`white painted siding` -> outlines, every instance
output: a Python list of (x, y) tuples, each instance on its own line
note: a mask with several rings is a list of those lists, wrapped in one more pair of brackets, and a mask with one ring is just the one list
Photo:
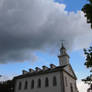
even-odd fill
[[(72, 84), (73, 92), (79, 92), (77, 91), (77, 87), (76, 87), (76, 80), (72, 78), (71, 76), (68, 75), (66, 72), (63, 72), (64, 75), (64, 86), (65, 86), (65, 92), (71, 92), (71, 87), (70, 84)], [(67, 85), (66, 85), (66, 79), (67, 79)], [(65, 79), (65, 78), (67, 78)]]
[[(60, 72), (52, 72), (54, 73), (50, 73), (36, 76), (25, 78), (16, 80), (15, 92), (64, 92), (62, 91), (61, 90), (61, 79), (60, 81), (61, 77), (60, 79), (61, 75), (60, 77)], [(55, 86), (53, 86), (53, 77), (56, 76), (57, 81), (57, 85)], [(46, 76), (49, 80), (49, 86), (47, 87), (45, 87), (45, 80)], [(37, 82), (40, 77), (41, 81), (41, 88), (37, 88)], [(28, 88), (26, 89), (24, 89), (24, 85), (25, 81), (28, 81)], [(34, 82), (34, 89), (31, 89), (31, 80), (34, 80), (35, 84)], [(20, 82), (22, 82), (22, 89), (20, 90), (18, 89), (19, 83)]]

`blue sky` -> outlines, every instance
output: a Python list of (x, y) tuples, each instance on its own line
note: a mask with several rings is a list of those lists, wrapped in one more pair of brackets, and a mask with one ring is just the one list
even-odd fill
[[(54, 64), (58, 66), (59, 62), (58, 57), (56, 56), (51, 56), (47, 53), (38, 53), (39, 59), (39, 60), (35, 62), (31, 62), (27, 61), (21, 63), (17, 62), (19, 63), (12, 63), (4, 64), (0, 64), (0, 74), (4, 75), (5, 76), (9, 76), (7, 77), (12, 76), (13, 76), (21, 74), (23, 69), (29, 71), (27, 70), (31, 68), (35, 69), (35, 67), (40, 67), (41, 69), (41, 66), (45, 65), (49, 67), (49, 65), (53, 63)], [(71, 55), (70, 56), (70, 62), (79, 80), (80, 80), (85, 77), (89, 74), (89, 69), (86, 69), (86, 67), (84, 65), (85, 58), (84, 57), (83, 50), (79, 50), (77, 51), (73, 51), (67, 54)]]
[(83, 5), (85, 5), (85, 3), (89, 2), (86, 0), (55, 0), (56, 2), (63, 3), (66, 5), (66, 10), (71, 11), (75, 11), (75, 12), (82, 9)]
[[(59, 61), (58, 60), (57, 54), (56, 56), (54, 55), (52, 55), (52, 56), (47, 53), (38, 52), (36, 51), (35, 53), (38, 57), (39, 55), (39, 60), (38, 60), (35, 62), (31, 62), (27, 61), (23, 62), (11, 62), (3, 64), (0, 64), (0, 74), (2, 74), (4, 76), (13, 76), (21, 74), (21, 73), (23, 69), (28, 70), (29, 68), (33, 68), (33, 69), (38, 66), (38, 67), (42, 67), (40, 66), (45, 65), (49, 67), (49, 64), (54, 63), (52, 64), (58, 65)], [(85, 77), (89, 74), (89, 70), (85, 68), (87, 67), (84, 66), (84, 60), (85, 62), (83, 51), (83, 49), (80, 50), (69, 52), (70, 58), (70, 62), (79, 80)], [(85, 0), (55, 0), (55, 2), (62, 3), (64, 3), (66, 6), (66, 10), (70, 12), (71, 11), (75, 12), (81, 10), (81, 9), (83, 6), (87, 1)]]
[[(92, 41), (92, 32), (88, 31), (91, 30), (87, 23), (85, 21), (84, 15), (77, 11), (80, 11), (84, 4), (88, 2), (87, 0), (53, 0), (58, 3), (60, 4), (56, 4), (51, 1), (49, 5), (48, 2), (49, 0), (38, 0), (11, 0), (1, 0), (0, 3), (0, 30), (0, 75), (2, 74), (4, 78), (2, 79), (8, 79), (21, 74), (23, 69), (27, 70), (27, 72), (29, 68), (31, 68), (35, 69), (35, 67), (40, 67), (40, 68), (44, 65), (48, 66), (51, 64), (59, 65), (58, 54), (57, 54), (59, 51), (57, 47), (55, 46), (57, 42), (58, 41), (66, 38), (66, 42), (70, 48), (74, 47), (74, 42), (75, 44), (75, 48), (78, 48), (75, 50), (69, 51), (69, 49), (68, 48), (68, 53), (70, 57), (70, 62), (77, 76), (79, 84), (80, 91), (81, 92), (85, 92), (84, 85), (80, 85), (81, 84), (80, 80), (84, 78), (88, 75), (90, 74), (89, 69), (87, 69), (84, 65), (85, 59), (83, 51), (84, 46), (85, 47), (89, 47), (89, 46)], [(29, 59), (33, 57), (36, 58), (34, 55), (36, 55), (38, 59), (35, 61), (30, 61)], [(43, 47), (52, 49), (52, 53), (48, 50), (46, 51)], [(66, 24), (67, 22), (67, 26), (66, 28)], [(53, 52), (54, 50), (54, 54), (52, 54)], [(5, 3), (2, 2), (4, 1)], [(68, 13), (65, 12), (67, 11)]]

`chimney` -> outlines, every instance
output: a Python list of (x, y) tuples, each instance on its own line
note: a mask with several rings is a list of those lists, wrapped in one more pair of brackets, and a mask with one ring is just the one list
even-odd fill
[(34, 72), (34, 70), (30, 68), (29, 71), (30, 73)]
[(50, 64), (50, 68), (52, 69), (57, 67), (53, 64)]
[(23, 75), (29, 73), (25, 70), (23, 70), (22, 73)]
[(37, 67), (35, 68), (37, 72), (41, 70), (39, 67)]
[(43, 70), (47, 70), (48, 68), (49, 67), (43, 66), (42, 65)]

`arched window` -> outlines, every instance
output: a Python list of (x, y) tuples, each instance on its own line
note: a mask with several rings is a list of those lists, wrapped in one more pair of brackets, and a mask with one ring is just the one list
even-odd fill
[(27, 89), (28, 85), (28, 83), (29, 82), (25, 81), (24, 89)]
[(77, 89), (76, 82), (75, 84), (75, 89)]
[(21, 90), (22, 84), (20, 81), (19, 84), (18, 89)]
[(71, 92), (73, 92), (73, 87), (71, 82), (70, 85)]
[(46, 76), (45, 83), (45, 87), (48, 87), (49, 85), (49, 81), (47, 77)]
[(65, 76), (65, 80), (66, 88), (68, 86), (67, 79)]
[(56, 86), (57, 85), (57, 81), (55, 75), (53, 78), (53, 86)]
[(42, 80), (38, 79), (38, 88), (41, 88), (41, 81)]
[(34, 87), (34, 80), (32, 80), (31, 83), (31, 89), (35, 88)]

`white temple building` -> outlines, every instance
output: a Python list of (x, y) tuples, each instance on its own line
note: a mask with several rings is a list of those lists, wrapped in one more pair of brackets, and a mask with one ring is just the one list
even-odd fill
[(47, 66), (42, 66), (42, 69), (41, 69), (37, 67), (36, 66), (35, 70), (31, 69), (30, 68), (28, 72), (24, 70), (23, 71), (22, 75), (21, 75), (14, 77), (15, 84), (14, 91), (15, 92), (78, 92), (77, 85), (76, 87), (76, 82), (77, 78), (69, 62), (69, 56), (66, 51), (65, 47), (62, 44), (62, 47), (60, 49), (60, 55), (58, 56), (59, 60), (59, 66), (56, 66), (53, 64), (50, 65), (50, 68), (46, 67)]

